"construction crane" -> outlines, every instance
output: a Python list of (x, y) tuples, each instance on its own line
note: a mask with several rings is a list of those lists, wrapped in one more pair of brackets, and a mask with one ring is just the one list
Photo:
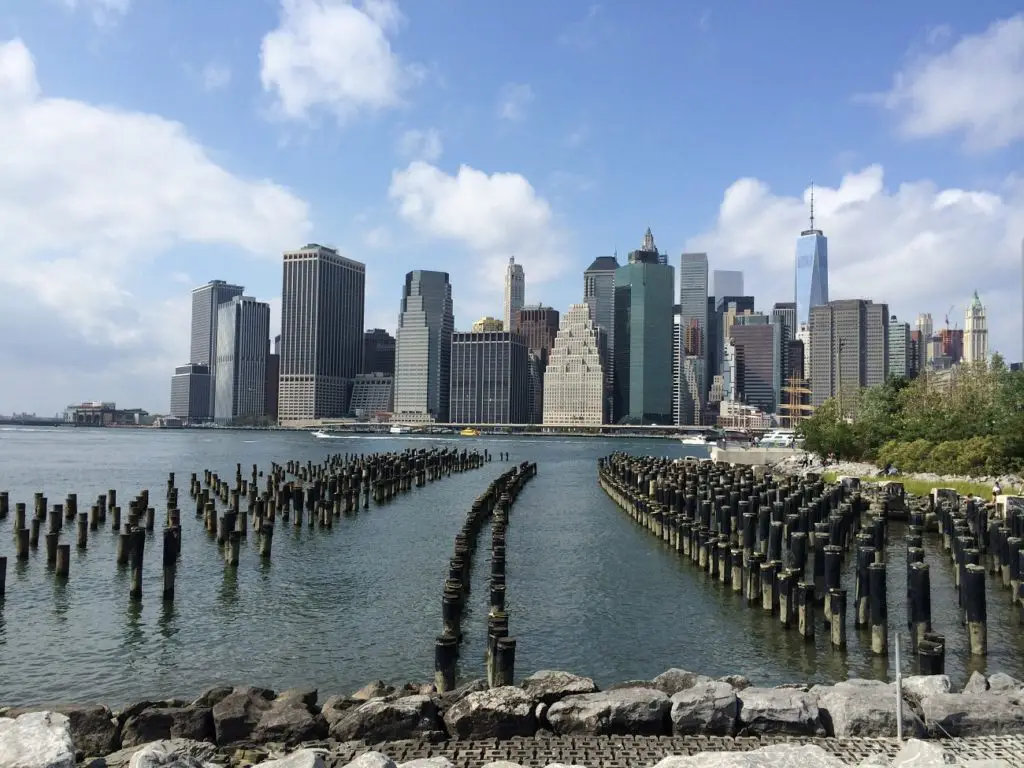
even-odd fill
[(951, 312), (955, 309), (955, 304), (949, 307), (945, 316), (945, 326), (948, 331), (950, 323), (949, 317)]

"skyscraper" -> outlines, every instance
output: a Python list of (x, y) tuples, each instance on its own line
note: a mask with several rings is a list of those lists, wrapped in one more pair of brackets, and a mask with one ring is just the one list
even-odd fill
[(522, 308), (519, 312), (515, 321), (518, 331), (524, 338), (530, 358), (529, 373), (529, 388), (530, 398), (528, 423), (539, 424), (543, 420), (544, 374), (550, 350), (553, 346), (559, 327), (559, 311), (553, 308), (536, 305)]
[(818, 406), (831, 397), (844, 397), (862, 387), (869, 387), (884, 383), (888, 369), (888, 341), (889, 319), (888, 305), (860, 299), (834, 301), (812, 308), (810, 319), (810, 354), (814, 357), (811, 367), (812, 405)]
[(453, 333), (451, 339), (450, 422), (464, 424), (522, 424), (527, 422), (529, 413), (528, 370), (528, 355), (525, 339), (518, 333), (505, 331)]
[(613, 410), (612, 397), (614, 378), (614, 317), (615, 295), (615, 274), (620, 265), (616, 256), (602, 256), (596, 258), (584, 272), (584, 301), (589, 308), (595, 327), (604, 331), (598, 336), (601, 345), (602, 365), (605, 377), (606, 407), (606, 418), (611, 422), (617, 418)]
[(570, 424), (584, 426), (597, 426), (603, 423), (605, 415), (605, 380), (602, 368), (599, 336), (604, 332), (594, 323), (588, 304), (573, 304), (562, 317), (544, 376), (544, 399), (543, 422), (547, 424)]
[(965, 312), (965, 321), (963, 335), (963, 362), (968, 363), (986, 362), (988, 357), (988, 334), (986, 312), (976, 290)]
[(795, 288), (795, 297), (798, 333), (808, 327), (811, 308), (829, 303), (828, 275), (827, 238), (814, 225), (814, 201), (812, 184), (810, 195), (810, 228), (801, 232), (796, 249)]
[(718, 297), (727, 296), (740, 296), (744, 295), (744, 276), (742, 271), (736, 270), (713, 270), (710, 295)]
[(515, 263), (513, 255), (509, 260), (505, 275), (504, 298), (504, 331), (515, 331), (514, 323), (518, 312), (525, 304), (525, 276), (522, 266)]
[(303, 248), (285, 253), (283, 263), (282, 318), (279, 399), (279, 424), (296, 425), (319, 419), (343, 417), (347, 411), (352, 381), (362, 368), (365, 283), (365, 265), (340, 255), (336, 250), (317, 244), (309, 244)]
[(618, 268), (615, 274), (614, 410), (619, 422), (669, 424), (672, 419), (672, 329), (674, 270), (658, 252), (648, 228), (641, 249), (630, 253), (628, 263)]
[(932, 315), (929, 313), (919, 313), (916, 319), (916, 329), (920, 335), (920, 342), (918, 346), (918, 356), (917, 367), (919, 371), (925, 371), (932, 359), (934, 331)]
[(378, 373), (393, 376), (395, 369), (395, 356), (396, 342), (394, 337), (384, 329), (375, 328), (364, 332), (362, 373)]
[(898, 321), (897, 315), (892, 315), (889, 320), (888, 341), (889, 375), (894, 377), (907, 378), (912, 376), (916, 368), (916, 364), (911, 355), (911, 335), (909, 323)]
[[(680, 374), (674, 383), (675, 397), (679, 404), (675, 409), (681, 424), (702, 424), (709, 383), (708, 370), (709, 351), (708, 346), (708, 261), (706, 253), (683, 253), (680, 257), (680, 269), (679, 320), (682, 342), (680, 350), (682, 357), (678, 366)], [(689, 377), (693, 381), (687, 381), (686, 370), (691, 372)], [(693, 358), (689, 363), (682, 362), (686, 358)]]
[(786, 331), (782, 317), (776, 315), (768, 316), (760, 312), (737, 316), (728, 333), (734, 353), (734, 398), (767, 413), (775, 412), (780, 402), (783, 380)]
[(211, 376), (208, 366), (194, 363), (177, 366), (172, 377), (171, 392), (170, 414), (180, 419), (187, 424), (201, 423), (210, 419), (213, 411), (209, 402), (211, 391)]
[(264, 418), (266, 411), (267, 360), (269, 349), (270, 308), (268, 304), (247, 296), (237, 296), (220, 306), (218, 313), (217, 363), (215, 387), (214, 419), (221, 423)]
[(417, 270), (407, 273), (404, 284), (396, 340), (396, 365), (394, 391), (395, 420), (404, 421), (447, 421), (449, 413), (451, 355), (451, 342), (454, 326), (452, 295), (448, 272)]
[(190, 341), (190, 363), (206, 366), (209, 370), (210, 393), (206, 401), (208, 410), (203, 419), (213, 419), (214, 413), (217, 354), (216, 350), (218, 335), (217, 323), (219, 306), (242, 294), (244, 290), (243, 286), (229, 284), (222, 280), (214, 280), (192, 290), (191, 332)]

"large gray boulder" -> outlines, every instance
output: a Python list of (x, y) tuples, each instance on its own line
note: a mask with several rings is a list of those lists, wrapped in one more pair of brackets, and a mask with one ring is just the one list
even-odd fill
[(654, 768), (845, 768), (845, 764), (816, 745), (777, 744), (746, 752), (704, 752), (688, 757), (669, 756), (656, 763)]
[(50, 712), (31, 712), (12, 718), (0, 718), (0, 765), (4, 768), (75, 768), (75, 749), (72, 738), (69, 718), (62, 714)]
[[(891, 764), (891, 768), (944, 768), (947, 764), (943, 748), (938, 744), (930, 743), (916, 739), (909, 739), (901, 748)], [(881, 765), (890, 766), (890, 762), (886, 761)]]
[(917, 705), (927, 696), (942, 693), (949, 693), (951, 689), (951, 681), (947, 675), (917, 675), (902, 677), (902, 688), (905, 699)]
[(330, 737), (342, 742), (359, 740), (371, 743), (411, 738), (416, 734), (443, 730), (437, 706), (430, 696), (417, 695), (390, 700), (374, 699), (347, 712), (330, 727)]
[(974, 671), (969, 678), (962, 691), (964, 694), (975, 694), (987, 692), (989, 686), (988, 682), (984, 675), (977, 671)]
[(521, 684), (522, 689), (534, 700), (550, 705), (568, 696), (587, 694), (598, 692), (598, 687), (591, 678), (578, 676), (567, 672), (551, 670), (541, 670), (523, 680)]
[[(817, 695), (819, 711), (823, 725), (829, 734), (839, 738), (858, 737), (881, 737), (894, 738), (897, 734), (897, 706), (895, 688), (882, 681), (852, 680), (829, 686), (816, 686), (811, 693)], [(925, 732), (924, 725), (914, 712), (909, 702), (904, 701), (902, 708), (903, 733), (907, 736), (923, 736)]]
[(135, 751), (128, 763), (128, 768), (217, 768), (211, 761), (216, 751), (212, 744), (182, 739), (157, 741), (142, 746)]
[(266, 689), (249, 687), (235, 687), (232, 692), (218, 702), (212, 709), (217, 745), (223, 745), (250, 741), (253, 732), (259, 723), (264, 713), (272, 707), (273, 692)]
[(533, 736), (538, 728), (534, 712), (536, 701), (527, 691), (515, 686), (505, 686), (470, 694), (454, 705), (444, 715), (444, 722), (450, 735), (465, 739), (506, 739), (516, 736)]
[(694, 673), (680, 668), (670, 668), (653, 679), (654, 687), (671, 697), (678, 692), (692, 688), (701, 683), (711, 682), (712, 678)]
[(995, 693), (987, 692), (976, 694), (937, 694), (924, 698), (920, 704), (925, 724), (930, 735), (937, 738), (995, 735), (1024, 735), (1024, 697), (1015, 693)]
[(429, 758), (422, 758), (416, 759), (400, 764), (399, 768), (455, 768), (454, 762), (444, 757), (431, 757)]
[(1024, 691), (1024, 683), (1017, 679), (1005, 673), (994, 673), (988, 677), (988, 681), (989, 691), (995, 693), (1019, 693)]
[(100, 756), (108, 754), (119, 748), (119, 736), (118, 723), (109, 709), (101, 705), (58, 705), (54, 706), (8, 709), (4, 716), (12, 719), (29, 712), (47, 711), (62, 714), (68, 718), (72, 739), (78, 752), (85, 756)]
[(252, 740), (258, 743), (269, 742), (281, 742), (287, 744), (293, 744), (325, 738), (329, 730), (325, 720), (305, 705), (308, 698), (278, 698), (268, 711), (263, 712), (251, 736)]
[(369, 751), (360, 755), (353, 760), (346, 764), (345, 768), (396, 768), (396, 765), (392, 759), (386, 755), (382, 753), (374, 751)]
[(617, 690), (566, 697), (550, 706), (546, 715), (553, 731), (559, 734), (628, 735), (664, 735), (669, 733), (669, 715), (671, 704), (668, 696), (661, 691), (645, 688), (626, 688)]
[(154, 741), (179, 739), (195, 741), (213, 741), (216, 735), (211, 707), (169, 707), (153, 706), (144, 709), (128, 717), (123, 726), (121, 734), (122, 747), (130, 747)]
[(332, 727), (335, 723), (348, 715), (351, 711), (358, 707), (364, 703), (339, 695), (333, 695), (326, 700), (321, 708), (321, 715), (327, 724), (328, 728)]
[(395, 687), (385, 683), (381, 680), (377, 680), (366, 685), (351, 695), (349, 698), (358, 701), (368, 701), (375, 698), (383, 698), (395, 692)]
[(702, 684), (672, 694), (670, 716), (673, 734), (682, 736), (697, 735), (713, 735), (726, 736), (734, 734), (739, 709), (737, 696), (733, 687), (725, 682), (714, 681)]
[(810, 693), (794, 689), (765, 688), (751, 687), (737, 693), (740, 704), (738, 727), (740, 735), (788, 735), (819, 736), (826, 734), (822, 724), (816, 696)]

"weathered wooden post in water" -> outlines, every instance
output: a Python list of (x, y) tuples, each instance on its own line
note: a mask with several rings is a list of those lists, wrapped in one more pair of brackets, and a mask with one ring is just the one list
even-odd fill
[[(5, 596), (6, 582), (7, 558), (6, 556), (0, 556), (0, 600)], [(4, 492), (5, 496), (6, 492)]]
[(177, 549), (176, 533), (173, 528), (165, 528), (163, 532), (163, 548), (162, 552), (163, 570), (163, 589), (162, 596), (164, 601), (169, 602), (174, 601)]
[(441, 634), (435, 640), (435, 686), (438, 693), (446, 693), (455, 689), (456, 671), (456, 663), (458, 652), (458, 640), (453, 634)]
[(984, 657), (987, 653), (987, 613), (985, 589), (985, 570), (983, 566), (975, 564), (970, 564), (965, 567), (964, 579), (964, 591), (967, 625), (971, 655)]
[(887, 618), (887, 597), (886, 564), (875, 562), (868, 565), (871, 638), (872, 652), (877, 655), (887, 655), (888, 651)]
[(57, 547), (57, 552), (55, 570), (55, 576), (60, 581), (65, 581), (69, 578), (70, 558), (70, 544), (59, 544)]
[(77, 528), (77, 548), (80, 550), (87, 549), (89, 517), (89, 513), (83, 512), (78, 515)]
[(135, 528), (131, 533), (129, 543), (131, 555), (130, 560), (130, 590), (129, 597), (133, 600), (140, 600), (142, 596), (142, 582), (145, 539), (145, 532)]
[(843, 588), (832, 588), (829, 593), (829, 605), (831, 613), (830, 622), (830, 638), (833, 649), (846, 649), (846, 614), (847, 590)]

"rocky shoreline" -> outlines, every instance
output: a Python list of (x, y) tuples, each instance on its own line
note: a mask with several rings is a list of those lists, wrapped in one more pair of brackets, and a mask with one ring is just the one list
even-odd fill
[[(538, 671), (517, 685), (489, 688), (479, 679), (448, 693), (436, 693), (432, 685), (408, 684), (398, 689), (378, 681), (348, 696), (330, 696), (321, 703), (316, 689), (293, 689), (279, 693), (253, 686), (217, 686), (192, 701), (148, 699), (115, 712), (101, 705), (0, 709), (0, 766), (22, 768), (70, 768), (77, 763), (100, 768), (255, 764), (297, 752), (286, 768), (310, 768), (324, 764), (324, 756), (345, 754), (352, 759), (373, 745), (411, 740), (425, 744), (602, 737), (847, 739), (858, 737), (890, 739), (896, 735), (897, 711), (894, 685), (876, 680), (849, 680), (833, 685), (758, 687), (741, 675), (714, 678), (672, 668), (652, 680), (623, 682), (601, 691), (592, 679), (558, 671)], [(911, 676), (903, 679), (902, 725), (905, 738), (938, 739), (987, 736), (1024, 736), (1024, 683), (1000, 672), (987, 677), (975, 672), (962, 692), (952, 692), (948, 676)], [(177, 749), (179, 759), (155, 754)]]

